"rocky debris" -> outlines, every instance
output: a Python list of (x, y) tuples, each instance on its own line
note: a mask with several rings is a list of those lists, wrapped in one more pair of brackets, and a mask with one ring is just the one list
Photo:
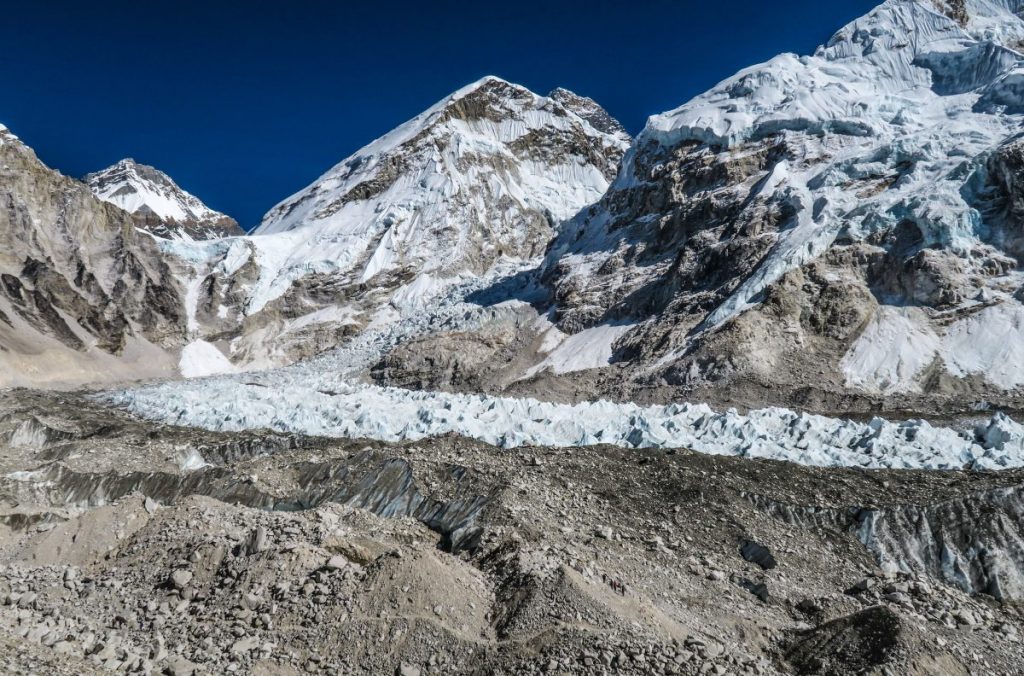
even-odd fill
[(763, 603), (767, 603), (771, 600), (767, 584), (763, 582), (756, 582), (744, 577), (740, 577), (737, 582), (740, 587), (748, 591), (756, 597)]
[[(928, 572), (888, 573), (836, 515), (852, 505), (936, 504), (1021, 482), (1019, 473), (981, 474), (818, 470), (785, 464), (675, 452), (598, 447), (501, 452), (469, 440), (448, 436), (399, 446), (355, 441), (303, 440), (255, 445), (250, 436), (154, 426), (65, 396), (23, 392), (0, 397), (0, 434), (32, 416), (70, 435), (41, 449), (67, 462), (70, 471), (9, 476), (20, 468), (37, 469), (39, 449), (9, 446), (0, 465), (0, 498), (28, 513), (40, 505), (64, 519), (43, 533), (26, 517), (9, 519), (0, 539), (0, 660), (29, 662), (26, 650), (83, 661), (84, 671), (132, 667), (153, 673), (254, 673), (292, 670), (331, 673), (464, 673), (468, 666), (512, 673), (777, 674), (829, 666), (830, 636), (856, 664), (872, 663), (871, 621), (843, 619), (880, 606), (901, 624), (896, 649), (884, 651), (883, 667), (956, 674), (958, 667), (1010, 674), (1024, 654), (1017, 606), (965, 592)], [(182, 444), (204, 449), (252, 447), (252, 452), (205, 453), (219, 464), (175, 478), (178, 465), (167, 462)], [(463, 523), (451, 505), (473, 504), (473, 496), (487, 496), (473, 518), (474, 538), (446, 535), (445, 522)], [(776, 566), (768, 569), (737, 554), (743, 542), (770, 543)], [(153, 511), (134, 489), (156, 493), (161, 506)], [(804, 511), (781, 511), (781, 504), (805, 504)]]
[(189, 570), (178, 570), (173, 572), (170, 579), (171, 586), (172, 586), (179, 591), (182, 591), (186, 589), (191, 581), (192, 581), (193, 575)]
[(873, 607), (828, 623), (807, 632), (787, 654), (787, 658), (795, 667), (798, 673), (860, 673), (896, 662), (896, 655), (904, 628), (904, 624), (896, 613), (886, 607)]
[(245, 542), (240, 547), (240, 554), (248, 556), (255, 555), (267, 550), (269, 546), (268, 541), (268, 534), (266, 528), (259, 526), (252, 530)]
[(776, 567), (777, 563), (774, 557), (767, 548), (751, 540), (745, 540), (740, 547), (740, 553), (744, 560), (758, 565), (764, 570), (770, 570)]

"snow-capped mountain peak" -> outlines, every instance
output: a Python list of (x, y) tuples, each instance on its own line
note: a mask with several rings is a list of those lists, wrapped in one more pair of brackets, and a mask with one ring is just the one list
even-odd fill
[(198, 239), (244, 234), (235, 220), (206, 206), (200, 199), (179, 187), (168, 175), (150, 166), (138, 163), (130, 157), (104, 170), (87, 175), (84, 180), (96, 196), (131, 213), (139, 226), (159, 236), (166, 237), (185, 236)]
[[(324, 220), (331, 214), (310, 208), (314, 204), (323, 207), (326, 194), (345, 198), (358, 186), (357, 194), (373, 189), (369, 182), (386, 180), (394, 168), (384, 166), (381, 158), (411, 153), (426, 140), (454, 141), (448, 152), (464, 158), (475, 153), (493, 152), (498, 144), (507, 144), (518, 140), (525, 146), (531, 132), (545, 125), (561, 132), (569, 132), (573, 125), (591, 127), (585, 132), (597, 137), (608, 137), (606, 143), (617, 151), (600, 168), (602, 176), (614, 175), (616, 159), (631, 140), (620, 125), (593, 101), (564, 90), (556, 90), (550, 98), (538, 96), (526, 88), (493, 76), (487, 76), (458, 90), (407, 122), (364, 147), (334, 167), (311, 186), (273, 208), (253, 234), (269, 234)], [(579, 200), (570, 196), (564, 205), (548, 205), (558, 208), (558, 217), (567, 218), (578, 210)], [(457, 167), (434, 164), (437, 158), (429, 157), (436, 173), (448, 172)], [(569, 112), (572, 120), (555, 121)], [(594, 192), (591, 185), (581, 187)]]
[(497, 77), (485, 77), (448, 95), (423, 112), (344, 159), (303, 190), (274, 207), (250, 237), (223, 242), (165, 245), (189, 269), (187, 311), (193, 335), (230, 336), (230, 356), (237, 365), (275, 365), (335, 344), (371, 326), (377, 329), (418, 313), (435, 298), (493, 273), (538, 262), (560, 223), (598, 200), (613, 180), (630, 139), (594, 102), (563, 91), (546, 98)]
[(669, 145), (688, 140), (733, 145), (786, 130), (815, 131), (864, 136), (889, 133), (894, 129), (937, 110), (934, 96), (947, 97), (976, 91), (983, 87), (994, 87), (1023, 60), (1015, 49), (1024, 39), (1024, 22), (1017, 14), (1024, 5), (1020, 0), (934, 0), (889, 0), (871, 12), (845, 26), (811, 56), (783, 54), (766, 63), (750, 67), (675, 110), (651, 118), (643, 135)]
[(491, 75), (454, 92), (414, 118), (348, 157), (307, 188), (273, 208), (253, 234), (278, 237), (270, 242), (258, 236), (253, 242), (275, 262), (268, 264), (250, 310), (255, 311), (284, 292), (293, 280), (312, 271), (344, 275), (357, 284), (391, 275), (399, 285), (425, 273), (435, 279), (482, 273), (500, 258), (529, 259), (542, 253), (557, 223), (599, 199), (614, 176), (629, 139), (596, 105), (577, 96), (578, 109), (612, 130), (603, 131), (563, 103), (567, 96), (547, 98)]

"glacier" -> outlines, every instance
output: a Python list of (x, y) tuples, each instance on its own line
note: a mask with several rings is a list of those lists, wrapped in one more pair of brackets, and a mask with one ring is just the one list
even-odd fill
[(796, 412), (782, 408), (768, 408), (743, 414), (735, 410), (718, 412), (703, 404), (644, 406), (599, 401), (568, 405), (525, 399), (403, 390), (348, 381), (333, 374), (286, 368), (269, 377), (264, 374), (154, 385), (100, 395), (101, 400), (146, 418), (177, 426), (195, 426), (216, 431), (267, 430), (330, 437), (404, 442), (455, 433), (500, 447), (541, 446), (565, 447), (604, 444), (633, 448), (684, 448), (703, 453), (789, 461), (805, 465), (871, 468), (996, 470), (1024, 466), (1024, 428), (1000, 412), (968, 434), (921, 420), (891, 422), (878, 418), (865, 423)]
[[(427, 310), (361, 333), (343, 346), (290, 367), (153, 384), (95, 394), (98, 400), (138, 416), (176, 426), (193, 426), (216, 431), (266, 430), (339, 438), (361, 438), (398, 442), (451, 434), (469, 437), (503, 448), (608, 444), (631, 448), (683, 448), (704, 453), (789, 461), (812, 466), (995, 470), (1024, 466), (1024, 427), (1000, 412), (967, 431), (937, 426), (923, 420), (892, 422), (877, 417), (865, 423), (772, 407), (742, 413), (736, 410), (716, 411), (706, 404), (679, 403), (651, 406), (606, 401), (560, 404), (535, 399), (408, 390), (361, 383), (359, 375), (395, 346), (414, 338), (443, 330), (472, 331), (487, 323), (490, 310), (463, 299), (522, 269), (503, 265), (493, 275), (464, 281), (452, 292), (434, 299)], [(629, 326), (608, 326), (581, 335), (582, 345), (569, 343), (563, 367), (573, 368), (572, 355), (585, 362), (608, 359), (607, 343)], [(555, 354), (569, 340), (563, 335), (552, 335), (548, 355)], [(536, 322), (558, 334), (546, 316)], [(507, 301), (501, 305), (515, 305), (523, 301)]]

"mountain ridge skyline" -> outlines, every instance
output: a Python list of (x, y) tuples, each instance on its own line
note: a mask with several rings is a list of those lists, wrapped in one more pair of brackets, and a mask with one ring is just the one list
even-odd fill
[[(620, 3), (536, 5), (496, 13), (437, 5), (429, 10), (393, 3), (374, 10), (337, 8), (310, 2), (293, 14), (269, 10), (240, 19), (233, 2), (216, 2), (201, 14), (196, 3), (176, 5), (173, 14), (120, 2), (106, 3), (100, 11), (60, 2), (43, 10), (24, 5), (8, 9), (8, 19), (21, 28), (0, 60), (9, 76), (0, 100), (0, 120), (60, 172), (78, 178), (129, 157), (162, 170), (214, 208), (235, 218), (250, 230), (275, 203), (302, 188), (341, 159), (466, 84), (490, 73), (543, 94), (560, 86), (596, 100), (635, 135), (649, 116), (672, 108), (747, 65), (783, 51), (809, 52), (836, 28), (872, 7), (871, 0), (825, 9), (804, 0), (792, 0), (770, 9), (742, 2), (753, 19), (733, 26), (733, 44), (718, 46), (701, 27), (729, 21), (732, 10), (655, 3), (638, 11)], [(389, 28), (387, 17), (396, 11), (418, 18)], [(695, 68), (695, 58), (716, 68)], [(806, 26), (811, 11), (815, 29)]]

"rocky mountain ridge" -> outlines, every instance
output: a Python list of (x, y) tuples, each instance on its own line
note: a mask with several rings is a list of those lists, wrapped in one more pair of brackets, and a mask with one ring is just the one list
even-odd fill
[(128, 213), (97, 200), (86, 186), (45, 166), (26, 145), (4, 127), (0, 128), (0, 239), (0, 387), (27, 386), (63, 386), (95, 382), (125, 381), (176, 375), (173, 351), (182, 344), (185, 332), (178, 282), (151, 238), (137, 231)]

